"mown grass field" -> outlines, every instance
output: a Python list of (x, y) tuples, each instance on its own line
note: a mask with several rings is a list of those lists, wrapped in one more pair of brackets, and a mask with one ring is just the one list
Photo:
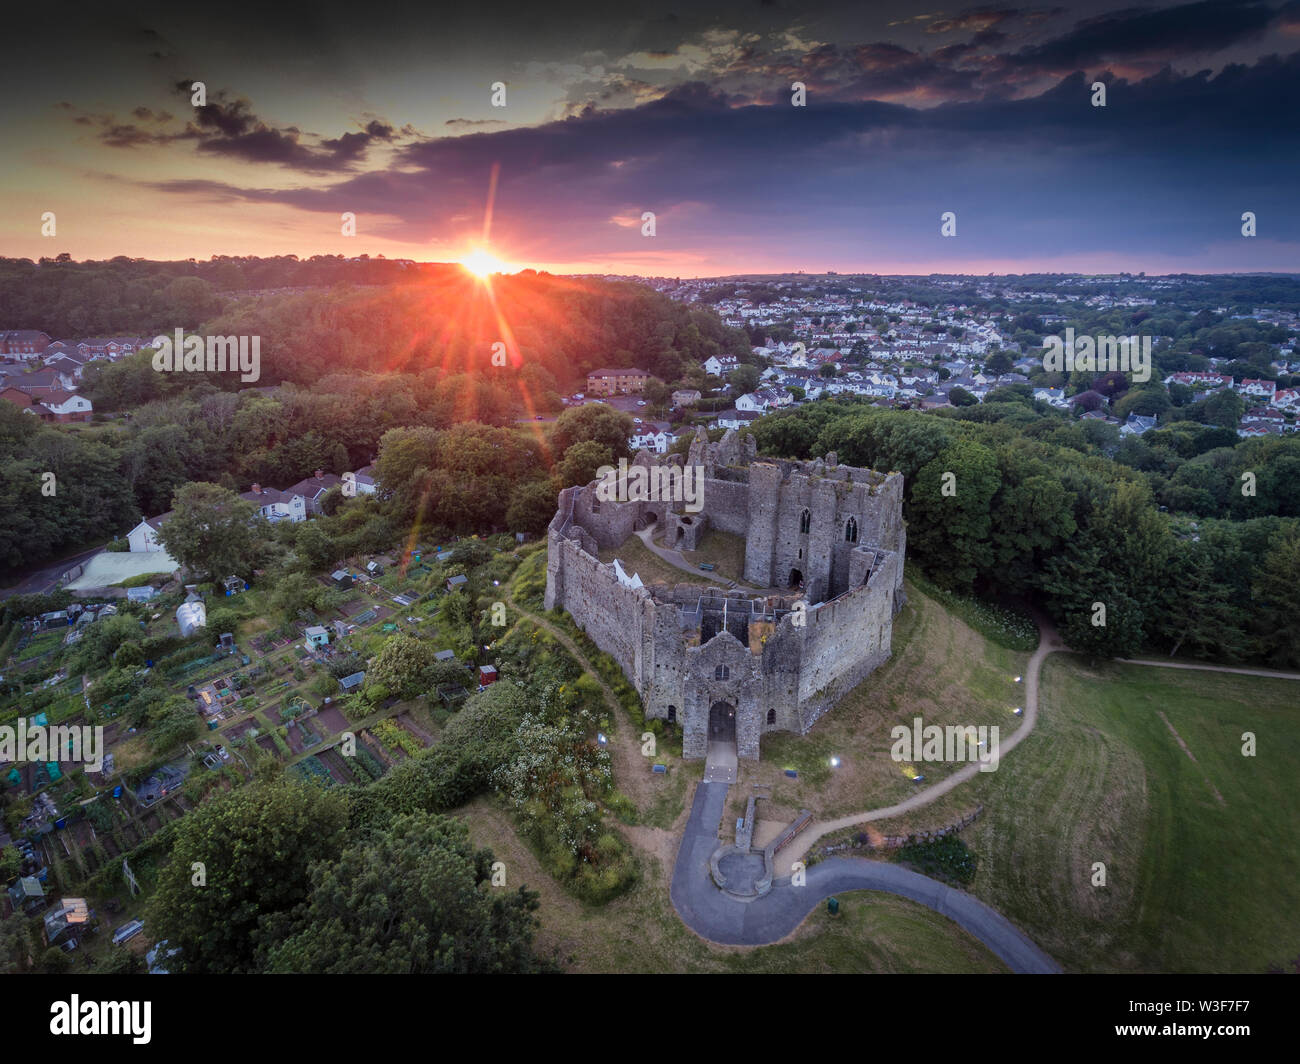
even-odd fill
[[(904, 821), (874, 823), (882, 831), (930, 826), (981, 800), (986, 813), (962, 834), (981, 862), (972, 892), (1014, 921), (1069, 970), (1097, 972), (1262, 972), (1300, 954), (1300, 811), (1296, 768), (1300, 753), (1300, 682), (1119, 664), (1092, 665), (1077, 656), (1052, 655), (1044, 666), (1039, 723), (1034, 733), (992, 772)], [(1241, 735), (1250, 730), (1258, 739), (1257, 757), (1243, 757)], [(1094, 863), (1105, 864), (1106, 887), (1092, 886)]]

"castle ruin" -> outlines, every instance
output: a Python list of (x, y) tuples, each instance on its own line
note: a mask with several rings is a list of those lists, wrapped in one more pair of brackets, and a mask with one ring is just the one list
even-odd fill
[[(642, 697), (647, 716), (679, 724), (686, 758), (705, 757), (709, 740), (734, 741), (740, 758), (758, 759), (761, 734), (776, 731), (806, 733), (824, 713), (891, 655), (892, 620), (902, 605), (905, 544), (901, 475), (839, 465), (834, 454), (808, 463), (757, 457), (755, 439), (729, 431), (720, 443), (710, 444), (701, 428), (684, 463), (702, 477), (699, 509), (656, 497), (612, 502), (594, 483), (561, 491), (557, 513), (549, 527), (545, 608), (562, 607), (620, 667)], [(669, 550), (694, 550), (710, 528), (744, 537), (744, 588), (683, 583), (643, 585), (597, 555), (648, 529)], [(655, 456), (641, 451), (632, 466), (664, 484), (682, 473), (680, 456)]]

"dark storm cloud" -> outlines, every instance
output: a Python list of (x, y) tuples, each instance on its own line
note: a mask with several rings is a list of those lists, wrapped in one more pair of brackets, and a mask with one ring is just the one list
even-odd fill
[(347, 177), (326, 187), (275, 190), (169, 183), (153, 186), (169, 192), (227, 196), (324, 212), (351, 210), (390, 217), (386, 235), (418, 240), (445, 229), (453, 218), (482, 211), (489, 172), (500, 166), (495, 225), (519, 228), (551, 247), (594, 236), (639, 210), (687, 211), (696, 231), (724, 215), (750, 233), (795, 231), (818, 211), (873, 207), (937, 217), (944, 204), (956, 204), (1012, 233), (1037, 211), (1099, 233), (1113, 232), (1118, 245), (1160, 226), (1171, 244), (1182, 238), (1180, 212), (1205, 200), (1229, 217), (1245, 197), (1282, 227), (1297, 225), (1281, 216), (1300, 157), (1300, 141), (1289, 121), (1300, 105), (1300, 55), (1185, 76), (1166, 72), (1132, 83), (1111, 79), (1111, 105), (1102, 112), (1089, 106), (1089, 83), (1076, 73), (1033, 99), (980, 101), (920, 109), (873, 101), (830, 102), (811, 107), (741, 105), (703, 84), (682, 85), (657, 101), (618, 111), (595, 110), (542, 126), (424, 141), (401, 148), (391, 169)]
[(1109, 61), (1129, 57), (1171, 59), (1190, 53), (1213, 53), (1260, 36), (1278, 17), (1278, 11), (1268, 4), (1233, 0), (1203, 0), (1158, 10), (1128, 9), (1081, 21), (1071, 32), (1038, 45), (1028, 47), (999, 59), (1004, 66), (1055, 73), (1075, 69), (1095, 69)]
[[(199, 153), (223, 156), (251, 163), (278, 165), (313, 175), (345, 171), (364, 161), (373, 144), (395, 144), (399, 135), (391, 123), (381, 119), (370, 119), (360, 131), (346, 132), (337, 137), (305, 137), (297, 126), (274, 127), (254, 113), (250, 101), (217, 91), (201, 106), (194, 107), (194, 117), (180, 129), (164, 129), (176, 120), (170, 112), (139, 106), (130, 111), (137, 123), (119, 121), (114, 115), (82, 112), (66, 100), (57, 107), (72, 114), (74, 124), (99, 128), (98, 139), (108, 147), (125, 149), (190, 142)], [(185, 80), (174, 83), (174, 91), (189, 99), (193, 82)], [(409, 136), (411, 131), (404, 127), (401, 136)], [(147, 128), (140, 123), (148, 123), (159, 128)]]

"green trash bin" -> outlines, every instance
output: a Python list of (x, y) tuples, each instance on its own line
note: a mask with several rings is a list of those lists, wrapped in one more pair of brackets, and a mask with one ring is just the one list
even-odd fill
[(837, 897), (832, 896), (828, 899), (827, 904), (828, 913), (832, 916), (838, 915), (840, 907), (840, 904)]

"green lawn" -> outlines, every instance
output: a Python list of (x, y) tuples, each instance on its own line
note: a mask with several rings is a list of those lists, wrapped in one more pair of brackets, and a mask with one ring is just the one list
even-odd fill
[[(1080, 657), (1054, 655), (1046, 662), (1038, 727), (998, 768), (911, 818), (911, 827), (939, 822), (977, 797), (986, 813), (962, 834), (981, 862), (972, 891), (1016, 923), (1071, 971), (1258, 972), (1300, 954), (1300, 811), (1296, 767), (1300, 762), (1300, 682), (1116, 664), (1093, 667)], [(1241, 735), (1248, 730), (1257, 736), (1258, 756), (1243, 757)], [(1106, 865), (1107, 886), (1090, 885), (1096, 861)], [(1161, 716), (1162, 712), (1197, 760), (1190, 759)]]
[(710, 584), (717, 586), (725, 586), (708, 579), (702, 571), (696, 575), (687, 570), (677, 567), (655, 555), (636, 536), (629, 536), (619, 547), (602, 550), (598, 555), (600, 562), (611, 563), (616, 557), (629, 574), (638, 574), (645, 584), (675, 584), (679, 583)]
[(704, 533), (698, 551), (682, 551), (683, 558), (692, 564), (711, 563), (716, 566), (716, 575), (740, 582), (744, 582), (744, 567), (746, 543), (744, 537), (720, 531), (716, 529), (709, 529)]

